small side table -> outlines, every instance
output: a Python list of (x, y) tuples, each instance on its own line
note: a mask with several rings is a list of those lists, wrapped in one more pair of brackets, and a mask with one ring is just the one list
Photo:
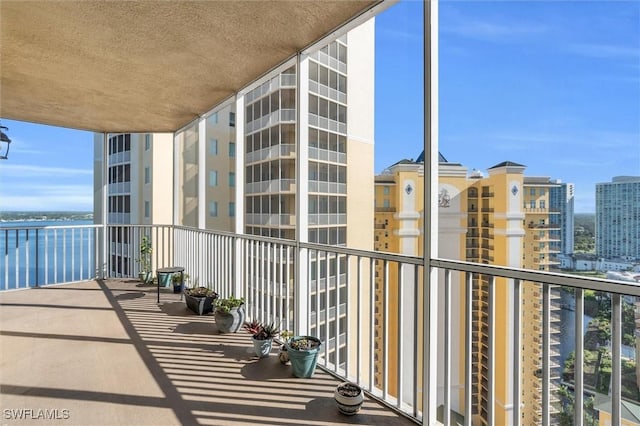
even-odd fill
[[(164, 273), (171, 274), (180, 273), (180, 278), (181, 286), (184, 285), (184, 267), (164, 267), (166, 268), (161, 268), (157, 269), (157, 277), (159, 273)], [(157, 291), (157, 303), (160, 303), (160, 283), (158, 278)], [(182, 299), (182, 292), (181, 294), (181, 301)]]

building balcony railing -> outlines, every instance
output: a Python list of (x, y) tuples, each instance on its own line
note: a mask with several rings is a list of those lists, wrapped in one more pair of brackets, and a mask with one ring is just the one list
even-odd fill
[(279, 193), (284, 192), (291, 193), (295, 191), (295, 179), (274, 179), (272, 180), (268, 180), (257, 182), (247, 183), (245, 186), (247, 194), (272, 193)]
[(246, 132), (250, 133), (267, 128), (268, 128), (280, 123), (294, 123), (296, 118), (296, 109), (281, 109), (271, 112), (271, 113), (252, 121), (246, 124)]
[(321, 181), (309, 180), (309, 193), (336, 194), (347, 194), (347, 188), (346, 183), (342, 183)]
[(290, 158), (294, 158), (296, 153), (295, 144), (280, 144), (253, 151), (246, 154), (245, 159), (246, 163), (251, 163), (259, 161), (272, 160), (283, 158), (289, 159)]
[(346, 153), (329, 150), (316, 147), (309, 147), (309, 158), (329, 162), (342, 164), (346, 164), (347, 160), (347, 157)]
[[(338, 378), (358, 383), (374, 398), (418, 421), (422, 420), (423, 408), (435, 411), (440, 403), (429, 397), (429, 392), (440, 392), (446, 412), (457, 410), (470, 421), (473, 411), (483, 411), (472, 398), (474, 379), (482, 383), (486, 421), (491, 424), (495, 414), (496, 373), (502, 366), (496, 364), (497, 339), (509, 339), (515, 349), (525, 346), (521, 314), (524, 308), (522, 296), (524, 282), (540, 283), (543, 293), (558, 286), (574, 288), (578, 303), (587, 289), (611, 293), (612, 304), (612, 400), (619, 408), (621, 399), (621, 308), (623, 295), (640, 297), (640, 289), (632, 283), (442, 259), (429, 259), (302, 242), (197, 229), (179, 226), (92, 225), (79, 227), (3, 228), (0, 246), (5, 255), (0, 278), (0, 288), (7, 290), (98, 278), (137, 277), (140, 268), (136, 249), (145, 235), (151, 241), (153, 252), (150, 262), (153, 270), (166, 266), (183, 266), (194, 282), (210, 284), (223, 297), (245, 297), (248, 318), (279, 323), (281, 328), (321, 336), (329, 343), (323, 346), (318, 366)], [(541, 346), (541, 418), (548, 418), (553, 395), (558, 338), (551, 329), (559, 313), (552, 308), (552, 297), (545, 297), (534, 317), (540, 321), (538, 339)], [(523, 387), (522, 348), (510, 355), (512, 376), (510, 401), (516, 423), (522, 414), (520, 400)], [(576, 304), (574, 332), (582, 337), (584, 314), (581, 302)], [(463, 389), (470, 406), (454, 405), (451, 396), (455, 389)], [(505, 304), (496, 305), (497, 294), (508, 303), (509, 328), (501, 328), (499, 318), (504, 318)], [(481, 330), (480, 342), (483, 354), (481, 358), (472, 352), (475, 330)], [(576, 368), (576, 399), (584, 392), (582, 370)], [(423, 292), (425, 261), (433, 272), (431, 286)], [(461, 364), (466, 367), (457, 380), (451, 373)], [(577, 366), (583, 360), (584, 354), (580, 346), (576, 352)], [(473, 288), (480, 275), (484, 282), (481, 291)], [(472, 375), (474, 361), (479, 363), (478, 376)], [(382, 273), (376, 277), (375, 272), (380, 265)], [(454, 350), (451, 342), (462, 342)], [(482, 303), (472, 302), (479, 294)], [(444, 337), (444, 347), (438, 335)]]
[(384, 207), (376, 206), (375, 209), (376, 212), (382, 212), (395, 213), (396, 211), (396, 207)]
[(543, 229), (556, 230), (560, 230), (561, 226), (558, 224), (539, 224), (531, 223), (526, 226), (530, 229)]
[(247, 225), (262, 226), (295, 226), (295, 215), (291, 214), (279, 214), (275, 213), (273, 214), (247, 213), (245, 217)]

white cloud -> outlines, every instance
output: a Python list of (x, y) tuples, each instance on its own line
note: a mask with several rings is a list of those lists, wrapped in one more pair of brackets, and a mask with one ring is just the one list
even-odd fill
[(9, 164), (2, 164), (2, 175), (9, 175), (13, 177), (24, 177), (24, 178), (36, 176), (66, 176), (89, 175), (93, 175), (93, 169), (67, 168), (32, 165)]
[(34, 183), (18, 183), (8, 187), (4, 187), (0, 189), (0, 210), (4, 211), (21, 210), (79, 210), (88, 211), (93, 210), (93, 187), (89, 185), (63, 184), (55, 184), (45, 185)]
[(567, 51), (578, 55), (596, 58), (625, 58), (636, 59), (640, 58), (640, 46), (609, 45), (605, 44), (572, 43), (566, 46)]
[(440, 32), (469, 38), (478, 39), (489, 41), (508, 42), (520, 41), (518, 38), (531, 35), (537, 35), (546, 33), (550, 30), (546, 25), (530, 22), (517, 21), (511, 17), (508, 19), (504, 18), (500, 20), (496, 19), (491, 20), (474, 18), (458, 12), (450, 11), (446, 23), (440, 26)]
[(1, 205), (0, 209), (3, 211), (31, 211), (35, 210), (56, 211), (93, 211), (93, 195), (79, 195), (62, 197), (55, 195), (41, 195), (36, 197), (21, 195), (10, 196), (0, 195)]

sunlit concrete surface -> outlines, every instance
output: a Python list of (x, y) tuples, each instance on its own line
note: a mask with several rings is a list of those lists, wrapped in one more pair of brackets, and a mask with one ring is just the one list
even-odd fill
[(136, 280), (110, 280), (106, 282), (94, 281), (18, 291), (0, 292), (0, 387), (1, 424), (128, 425), (211, 425), (239, 424), (310, 425), (349, 424), (391, 425), (415, 423), (368, 399), (360, 414), (354, 417), (339, 415), (332, 397), (337, 380), (319, 370), (312, 379), (293, 378), (290, 367), (279, 363), (275, 345), (270, 358), (259, 359), (252, 354), (250, 336), (244, 333), (218, 334), (212, 315), (198, 316), (187, 310), (179, 295), (162, 292), (160, 305), (156, 300), (155, 287), (143, 286)]

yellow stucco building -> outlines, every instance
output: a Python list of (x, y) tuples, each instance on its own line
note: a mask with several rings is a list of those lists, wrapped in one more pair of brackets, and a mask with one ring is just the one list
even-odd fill
[[(488, 169), (488, 177), (477, 171), (470, 172), (461, 164), (449, 162), (440, 155), (438, 188), (439, 212), (439, 257), (488, 264), (546, 270), (555, 265), (553, 244), (561, 235), (549, 216), (557, 213), (550, 208), (549, 191), (556, 182), (544, 177), (525, 177), (525, 166), (511, 162), (502, 162)], [(421, 257), (423, 244), (424, 156), (420, 155), (416, 160), (401, 160), (375, 178), (375, 250)], [(541, 422), (542, 292), (537, 284), (523, 282), (521, 297), (522, 308), (521, 325), (521, 384), (522, 424), (537, 424)], [(514, 312), (512, 287), (498, 279), (495, 283), (495, 337), (492, 355), (494, 363), (502, 367), (496, 370), (494, 420), (496, 424), (508, 424), (513, 416), (514, 344), (513, 334)], [(487, 374), (490, 352), (488, 342), (488, 276), (473, 276), (473, 404), (474, 424), (486, 424), (488, 379)], [(464, 308), (464, 276), (453, 274), (451, 280), (452, 312), (459, 314), (452, 317), (452, 359), (451, 386), (452, 410), (464, 413)], [(381, 323), (384, 310), (382, 292), (383, 275), (388, 276), (387, 324), (388, 330), (395, 330), (399, 313), (394, 309), (398, 275), (394, 270), (384, 271), (382, 263), (376, 267), (376, 309)], [(389, 393), (396, 394), (397, 355), (391, 350), (387, 351), (386, 376), (382, 364), (384, 331), (379, 328), (376, 337), (376, 382), (381, 386), (386, 377)], [(558, 319), (552, 302), (551, 329), (551, 373), (552, 385), (558, 376), (555, 332)], [(388, 348), (396, 347), (398, 337), (390, 333), (386, 338)]]

